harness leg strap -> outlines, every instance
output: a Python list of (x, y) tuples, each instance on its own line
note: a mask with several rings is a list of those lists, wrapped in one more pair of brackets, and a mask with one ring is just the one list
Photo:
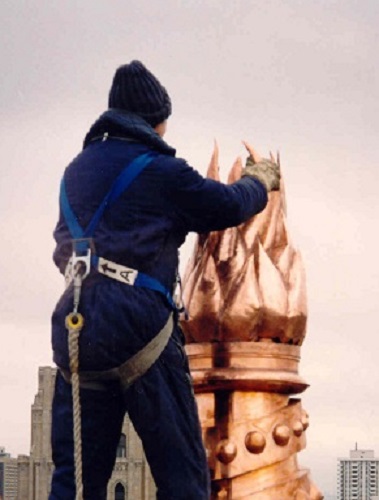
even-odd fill
[(129, 387), (139, 378), (147, 372), (147, 371), (160, 356), (167, 344), (172, 333), (174, 324), (173, 323), (173, 314), (171, 313), (165, 325), (159, 333), (143, 348), (118, 368), (119, 376), (122, 387), (126, 390)]
[[(84, 371), (79, 373), (80, 387), (97, 390), (106, 390), (106, 382), (115, 381), (119, 381), (124, 390), (128, 389), (137, 379), (144, 375), (160, 356), (167, 344), (172, 333), (174, 324), (173, 314), (171, 313), (166, 323), (159, 333), (142, 349), (120, 366), (109, 370), (101, 371)], [(67, 382), (71, 383), (71, 374), (66, 370), (60, 368), (63, 377)]]

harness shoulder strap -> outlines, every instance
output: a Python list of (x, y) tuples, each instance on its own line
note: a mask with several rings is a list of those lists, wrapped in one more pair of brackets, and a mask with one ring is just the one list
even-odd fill
[(83, 231), (69, 203), (67, 195), (64, 176), (61, 181), (60, 188), (60, 207), (65, 219), (67, 225), (71, 234), (72, 238), (78, 239), (83, 237)]
[(147, 153), (139, 156), (124, 168), (113, 184), (110, 190), (103, 200), (84, 232), (84, 237), (91, 237), (95, 230), (106, 208), (115, 202), (119, 198), (121, 194), (127, 190), (132, 183), (154, 158), (156, 155), (152, 153)]
[(136, 178), (148, 165), (156, 156), (154, 153), (147, 153), (137, 157), (136, 159), (126, 165), (114, 182), (110, 190), (106, 195), (87, 226), (84, 230), (79, 223), (76, 216), (73, 211), (68, 200), (64, 177), (61, 182), (60, 195), (60, 206), (70, 232), (73, 239), (88, 238), (92, 237), (101, 218), (106, 208), (116, 201), (124, 191), (125, 192)]

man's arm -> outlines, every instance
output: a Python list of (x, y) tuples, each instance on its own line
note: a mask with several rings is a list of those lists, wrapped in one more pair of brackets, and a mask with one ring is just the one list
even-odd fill
[[(211, 179), (204, 178), (196, 171), (190, 167), (182, 160), (175, 160), (172, 170), (168, 187), (168, 195), (177, 216), (185, 226), (187, 230), (201, 233), (216, 230), (220, 230), (241, 224), (264, 209), (267, 203), (267, 190), (278, 189), (280, 173), (277, 166), (268, 160), (262, 160), (256, 156), (259, 161), (254, 163), (253, 172), (248, 166), (244, 169), (242, 178), (233, 184), (227, 185)], [(268, 180), (266, 173), (269, 169), (271, 179), (275, 179), (274, 183)], [(250, 155), (248, 162), (254, 161)]]

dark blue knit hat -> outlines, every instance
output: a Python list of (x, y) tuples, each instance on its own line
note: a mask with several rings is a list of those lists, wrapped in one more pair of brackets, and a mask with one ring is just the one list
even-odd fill
[(168, 118), (172, 111), (171, 100), (166, 90), (152, 73), (139, 61), (134, 60), (129, 64), (124, 65), (118, 68), (115, 73), (109, 95), (109, 108), (115, 108), (131, 112), (140, 116), (153, 127), (154, 127)]

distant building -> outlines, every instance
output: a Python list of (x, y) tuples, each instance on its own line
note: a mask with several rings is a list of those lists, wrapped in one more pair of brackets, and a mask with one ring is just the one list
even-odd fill
[(17, 459), (10, 456), (10, 454), (6, 453), (4, 447), (0, 447), (0, 500), (17, 500), (18, 490), (18, 470)]
[(349, 458), (338, 458), (337, 496), (337, 500), (379, 500), (379, 459), (375, 458), (373, 450), (359, 450), (356, 445), (356, 450), (351, 450)]
[[(47, 500), (50, 488), (53, 466), (50, 441), (51, 427), (51, 410), (56, 370), (50, 367), (41, 367), (38, 373), (38, 391), (32, 409), (31, 449), (30, 456), (18, 456), (18, 496), (12, 497), (4, 496), (4, 500)], [(107, 500), (155, 500), (156, 490), (146, 459), (143, 453), (142, 445), (127, 416), (124, 421), (121, 437), (117, 452), (117, 457), (112, 476), (108, 484), (108, 491)]]

